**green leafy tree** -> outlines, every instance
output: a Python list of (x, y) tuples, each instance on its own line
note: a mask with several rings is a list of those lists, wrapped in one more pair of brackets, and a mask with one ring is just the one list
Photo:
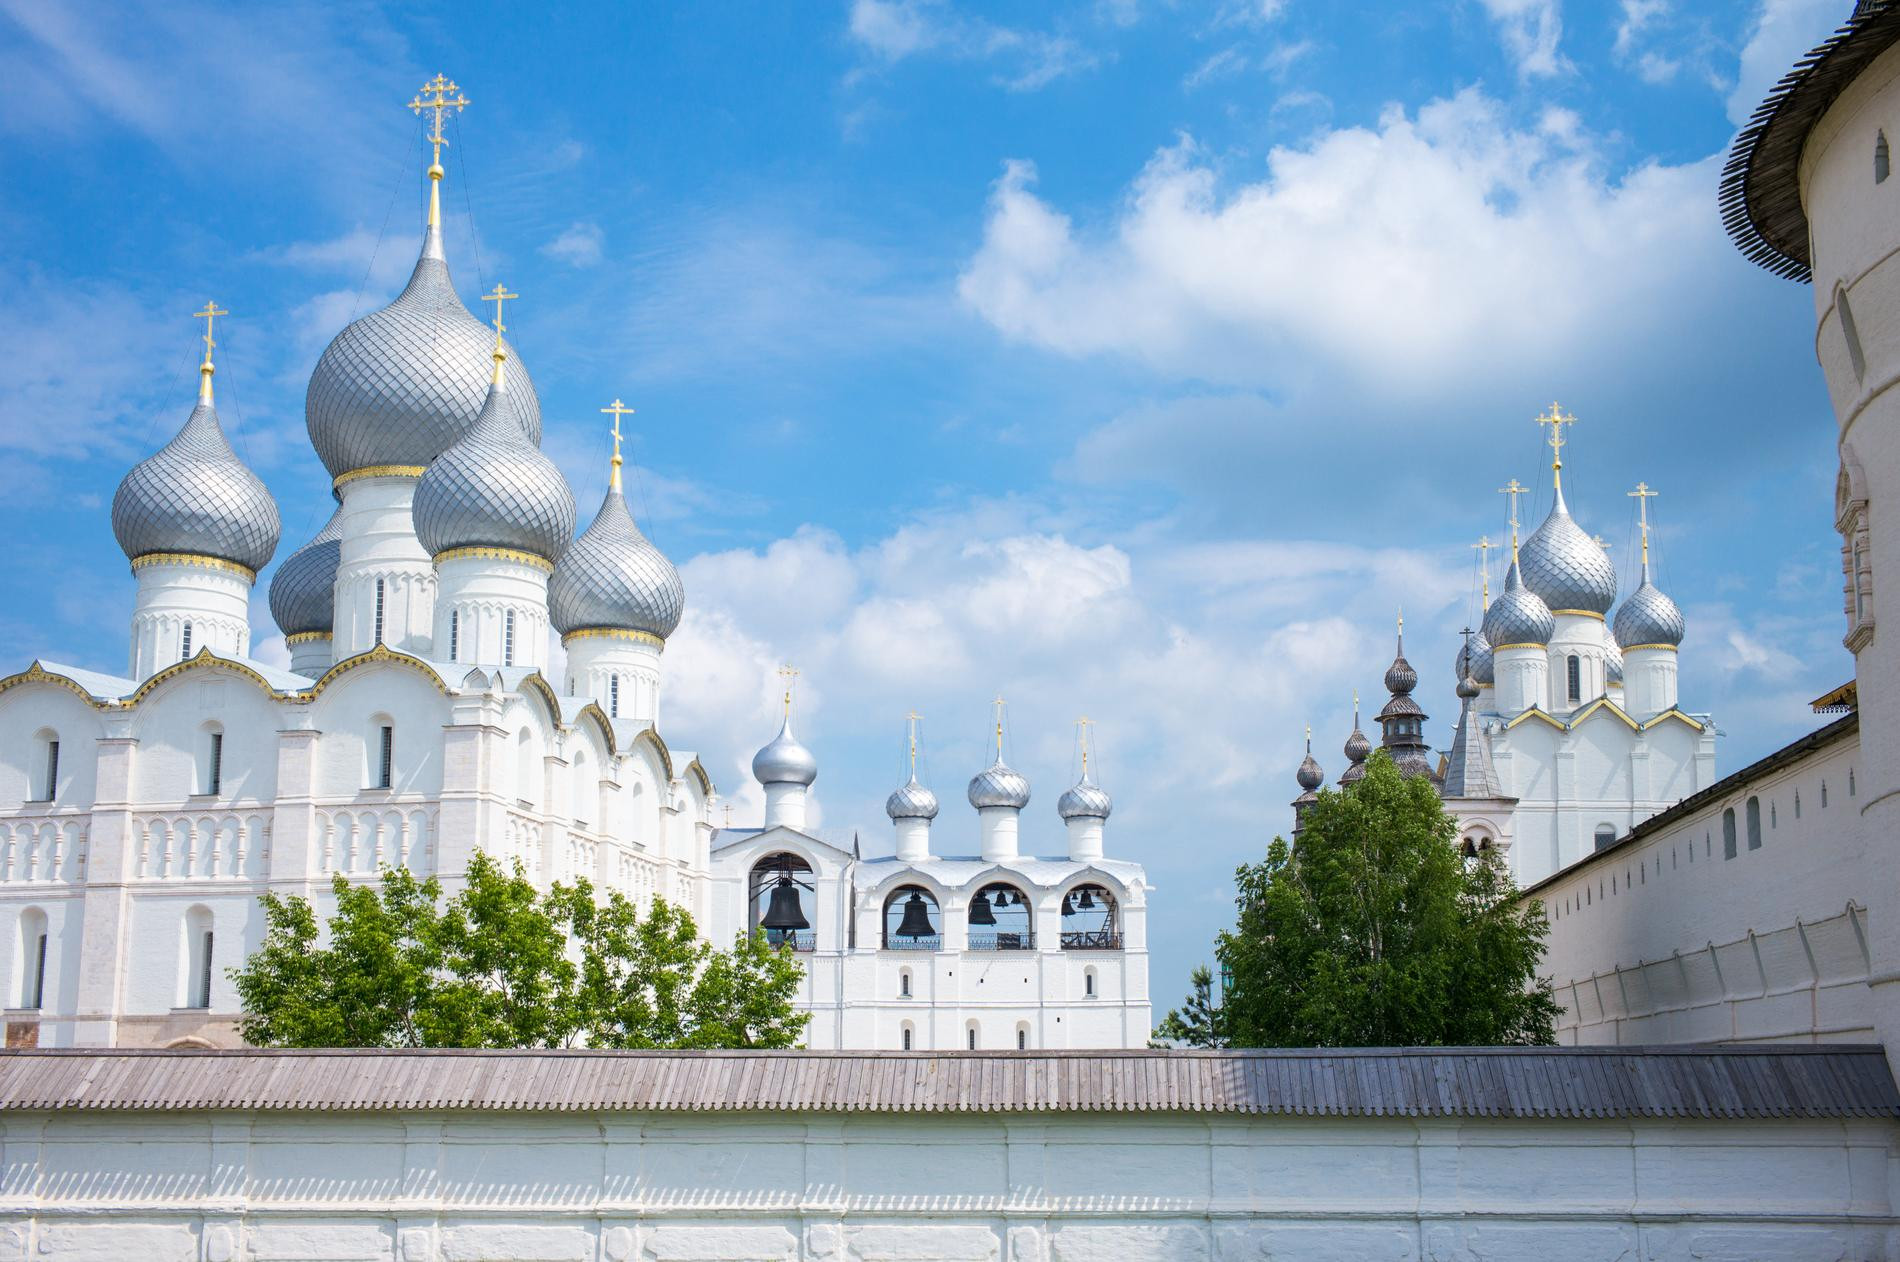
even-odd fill
[(729, 951), (703, 941), (689, 913), (658, 899), (644, 916), (618, 891), (601, 898), (586, 880), (537, 892), (518, 863), (508, 872), (480, 853), (469, 864), (465, 887), (445, 902), (439, 881), (388, 868), (379, 881), (357, 885), (335, 877), (336, 911), (322, 928), (308, 899), (265, 894), (266, 939), (241, 967), (230, 970), (247, 1014), (240, 1032), (253, 1045), (287, 1047), (425, 1047), (779, 1048), (796, 1046), (809, 1018), (792, 1008), (803, 971), (788, 947), (767, 947), (762, 933), (737, 938)]
[[(1296, 842), (1275, 838), (1264, 861), (1237, 870), (1237, 926), (1220, 937), (1216, 953), (1232, 980), (1221, 1000), (1220, 1023), (1227, 1041), (1236, 1046), (1366, 1046), (1544, 1044), (1553, 1042), (1557, 1006), (1549, 981), (1536, 975), (1549, 925), (1540, 902), (1519, 906), (1516, 887), (1493, 855), (1467, 862), (1458, 852), (1456, 825), (1425, 778), (1404, 779), (1382, 750), (1372, 755), (1365, 778), (1345, 791), (1324, 791), (1308, 811)], [(1193, 1028), (1192, 999), (1187, 1011), (1164, 1020)]]
[(1151, 1046), (1168, 1047), (1216, 1048), (1226, 1045), (1223, 1011), (1212, 995), (1212, 973), (1206, 965), (1195, 966), (1191, 974), (1191, 993), (1183, 1007), (1169, 1013), (1156, 1028)]

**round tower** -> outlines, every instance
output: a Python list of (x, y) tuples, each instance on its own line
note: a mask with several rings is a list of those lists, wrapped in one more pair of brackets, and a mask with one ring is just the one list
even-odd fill
[(1020, 813), (1030, 800), (1030, 785), (1026, 778), (1005, 763), (1003, 753), (1004, 727), (1004, 701), (999, 697), (995, 702), (995, 762), (970, 780), (967, 790), (968, 801), (979, 813), (981, 857), (987, 861), (1006, 861), (1018, 857)]
[(890, 795), (886, 803), (886, 811), (894, 826), (896, 837), (896, 857), (901, 861), (916, 864), (930, 859), (930, 829), (939, 809), (937, 797), (931, 790), (919, 782), (917, 773), (919, 716), (913, 712), (909, 717), (909, 775), (907, 781)]
[(1428, 716), (1411, 695), (1417, 683), (1417, 675), (1403, 654), (1403, 617), (1398, 619), (1396, 656), (1383, 678), (1390, 696), (1377, 718), (1382, 730), (1382, 744), (1403, 776), (1433, 776), (1433, 769), (1424, 735), (1424, 723)]
[(1103, 836), (1106, 822), (1112, 811), (1111, 796), (1094, 781), (1090, 766), (1091, 747), (1090, 730), (1093, 723), (1083, 718), (1077, 725), (1077, 738), (1081, 769), (1077, 783), (1062, 794), (1057, 803), (1058, 814), (1064, 820), (1068, 836), (1068, 854), (1071, 861), (1086, 862), (1103, 857)]
[(786, 680), (783, 702), (783, 720), (778, 734), (755, 754), (752, 763), (754, 777), (764, 789), (766, 798), (764, 826), (768, 829), (782, 826), (802, 830), (807, 823), (807, 793), (817, 774), (816, 756), (796, 739), (790, 725), (792, 694), (791, 683), (797, 673), (787, 666), (781, 672)]

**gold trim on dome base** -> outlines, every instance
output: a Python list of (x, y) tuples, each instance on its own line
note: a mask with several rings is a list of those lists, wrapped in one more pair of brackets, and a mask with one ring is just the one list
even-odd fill
[(152, 565), (181, 565), (233, 573), (251, 583), (255, 582), (257, 572), (241, 564), (210, 555), (172, 552), (152, 552), (131, 559), (131, 568), (133, 572)]
[(1601, 622), (1605, 622), (1605, 615), (1591, 610), (1567, 609), (1554, 609), (1550, 611), (1553, 616), (1561, 616), (1565, 615), (1586, 617)]
[(432, 562), (438, 565), (449, 560), (473, 558), (513, 562), (551, 573), (554, 567), (553, 563), (535, 554), (522, 550), (493, 546), (480, 545), (459, 547), (444, 550), (433, 557)]
[(1493, 653), (1516, 649), (1533, 649), (1544, 650), (1548, 649), (1548, 644), (1526, 643), (1513, 643), (1493, 646)]
[(564, 646), (573, 640), (589, 638), (621, 639), (663, 648), (665, 644), (664, 638), (649, 632), (634, 629), (601, 627), (603, 628), (584, 628), (566, 633), (561, 639)]
[(367, 466), (347, 471), (333, 479), (333, 490), (339, 490), (346, 484), (353, 481), (370, 478), (419, 478), (426, 470), (424, 466), (392, 465)]
[(1620, 650), (1626, 654), (1633, 651), (1658, 649), (1673, 652), (1678, 652), (1678, 646), (1661, 643), (1647, 643), (1625, 646)]
[(329, 641), (333, 639), (333, 633), (320, 631), (308, 631), (288, 634), (284, 638), (288, 646), (317, 641)]

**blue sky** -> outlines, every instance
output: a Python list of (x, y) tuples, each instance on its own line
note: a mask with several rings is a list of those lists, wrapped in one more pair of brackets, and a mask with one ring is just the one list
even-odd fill
[[(1804, 702), (1847, 677), (1831, 506), (1834, 427), (1811, 351), (1811, 293), (1750, 268), (1720, 234), (1714, 186), (1731, 135), (1775, 77), (1850, 10), (1847, 1), (1455, 0), (1440, 4), (1098, 0), (1027, 7), (898, 0), (793, 5), (62, 5), (0, 0), (0, 335), (0, 440), (9, 469), (0, 636), (19, 666), (37, 655), (121, 671), (133, 587), (106, 517), (116, 479), (181, 424), (193, 398), (198, 306), (220, 301), (220, 414), (283, 508), (285, 557), (327, 516), (328, 485), (303, 433), (302, 389), (318, 353), (344, 322), (392, 297), (413, 261), (425, 186), (419, 124), (402, 105), (437, 70), (458, 79), (474, 103), (450, 134), (448, 252), (465, 299), (503, 279), (517, 293), (509, 331), (540, 388), (550, 450), (590, 515), (606, 480), (605, 402), (633, 404), (636, 512), (687, 577), (689, 617), (670, 648), (664, 734), (700, 754), (744, 821), (757, 810), (745, 763), (770, 732), (774, 665), (801, 666), (801, 732), (819, 753), (822, 825), (888, 849), (881, 797), (901, 779), (903, 714), (923, 711), (940, 851), (975, 847), (961, 786), (982, 763), (988, 698), (1010, 698), (1011, 758), (1035, 784), (1025, 841), (1059, 852), (1055, 799), (1073, 775), (1073, 718), (1092, 716), (1115, 809), (1109, 849), (1150, 867), (1156, 1007), (1166, 1009), (1230, 910), (1230, 872), (1285, 827), (1304, 722), (1334, 776), (1356, 686), (1374, 711), (1400, 605), (1434, 739), (1449, 742), (1456, 630), (1476, 614), (1472, 541), (1502, 535), (1507, 478), (1538, 488), (1524, 515), (1541, 520), (1550, 493), (1534, 415), (1555, 397), (1579, 417), (1565, 461), (1571, 509), (1634, 570), (1633, 483), (1657, 486), (1659, 578), (1688, 613), (1682, 698), (1716, 715), (1724, 773), (1816, 725)], [(257, 600), (258, 654), (283, 656)]]

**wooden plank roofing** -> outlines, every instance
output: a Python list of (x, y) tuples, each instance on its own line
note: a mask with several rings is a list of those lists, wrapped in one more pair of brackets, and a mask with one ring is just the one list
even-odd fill
[(408, 1050), (234, 1051), (45, 1049), (0, 1051), (0, 1111), (137, 1112), (187, 1110), (604, 1112), (1173, 1112), (1287, 1116), (1562, 1118), (1823, 1118), (1900, 1116), (1900, 1095), (1879, 1045), (1776, 1046), (1616, 1048), (1290, 1049), (1233, 1051), (949, 1052), (673, 1052)]

